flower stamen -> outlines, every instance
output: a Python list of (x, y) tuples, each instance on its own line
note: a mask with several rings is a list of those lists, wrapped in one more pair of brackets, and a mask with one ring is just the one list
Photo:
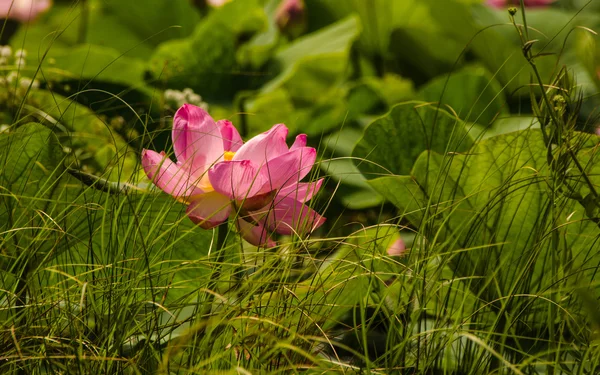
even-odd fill
[(225, 151), (224, 154), (224, 160), (227, 161), (231, 161), (233, 158), (235, 154), (235, 152), (229, 151)]

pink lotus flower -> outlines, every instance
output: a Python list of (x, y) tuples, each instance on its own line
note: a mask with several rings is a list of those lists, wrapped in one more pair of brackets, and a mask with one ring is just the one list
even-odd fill
[[(520, 5), (520, 0), (487, 0), (487, 5), (497, 8), (503, 8), (511, 6), (516, 6)], [(549, 5), (556, 0), (524, 0), (525, 6), (534, 7), (544, 7)]]
[(52, 4), (51, 0), (0, 0), (0, 18), (12, 18), (24, 22), (32, 20), (39, 14), (48, 10)]
[(207, 0), (206, 3), (210, 6), (214, 8), (218, 8), (221, 7), (227, 3), (231, 1), (232, 0)]
[(303, 0), (282, 0), (276, 11), (275, 16), (276, 22), (280, 29), (284, 29), (292, 27), (297, 24), (297, 25), (301, 26), (305, 19), (305, 5)]
[(403, 256), (406, 251), (406, 247), (402, 239), (400, 238), (399, 238), (393, 242), (389, 246), (386, 251), (389, 256)]
[(192, 221), (205, 229), (210, 229), (226, 221), (233, 215), (237, 220), (237, 226), (244, 238), (253, 245), (275, 245), (268, 233), (274, 231), (283, 234), (297, 233), (302, 234), (308, 233), (322, 225), (325, 219), (305, 204), (321, 187), (323, 180), (312, 183), (298, 182), (309, 173), (316, 160), (316, 149), (306, 146), (306, 135), (299, 135), (291, 147), (286, 144), (288, 129), (284, 124), (274, 125), (270, 130), (254, 137), (244, 144), (235, 127), (227, 120), (214, 121), (204, 109), (185, 103), (174, 116), (172, 135), (177, 164), (170, 160), (163, 152), (159, 153), (149, 150), (142, 150), (142, 165), (148, 177), (161, 189), (187, 205), (187, 214)]

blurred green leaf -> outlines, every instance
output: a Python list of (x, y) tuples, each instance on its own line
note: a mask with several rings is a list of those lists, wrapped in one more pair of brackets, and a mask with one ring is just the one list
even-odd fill
[(236, 50), (239, 43), (238, 39), (244, 35), (251, 35), (264, 29), (267, 22), (263, 7), (258, 0), (249, 0), (244, 2), (236, 1), (228, 3), (221, 8), (212, 13), (198, 24), (192, 35), (187, 38), (171, 40), (161, 44), (154, 53), (149, 64), (150, 75), (157, 83), (162, 82), (175, 89), (191, 88), (205, 98), (213, 100), (224, 99), (231, 99), (236, 91), (244, 87), (244, 83), (253, 76), (240, 73), (241, 68), (236, 59)]
[(383, 197), (375, 191), (370, 186), (352, 161), (351, 156), (353, 148), (362, 135), (361, 131), (349, 126), (345, 126), (340, 130), (327, 136), (323, 139), (322, 143), (326, 148), (323, 155), (329, 158), (322, 161), (319, 164), (320, 169), (334, 181), (341, 184), (336, 189), (335, 199), (340, 201), (344, 207), (354, 210), (359, 210), (377, 206), (383, 203)]
[(236, 53), (237, 62), (243, 66), (249, 66), (254, 69), (258, 69), (268, 61), (272, 56), (279, 41), (280, 35), (279, 29), (276, 22), (276, 11), (280, 3), (280, 0), (268, 0), (265, 5), (265, 13), (267, 18), (266, 29), (256, 34), (246, 43), (240, 46)]
[(246, 119), (250, 133), (255, 134), (266, 130), (271, 126), (278, 123), (285, 123), (293, 133), (296, 129), (296, 123), (298, 119), (298, 115), (293, 104), (288, 92), (283, 89), (277, 89), (266, 94), (258, 95), (244, 101), (244, 112), (247, 114)]
[(184, 38), (191, 35), (196, 25), (200, 22), (201, 18), (198, 11), (189, 0), (170, 0), (166, 2), (163, 0), (101, 0), (100, 4), (105, 7), (107, 14), (115, 16), (121, 25), (125, 25), (137, 35), (140, 40), (147, 40), (153, 45), (157, 45), (168, 40), (178, 38)]
[(369, 180), (368, 184), (387, 200), (403, 211), (399, 212), (410, 221), (415, 226), (420, 227), (426, 206), (427, 208), (428, 199), (415, 179), (410, 176), (386, 176)]
[(383, 174), (392, 174), (407, 175), (423, 150), (434, 150), (439, 152), (450, 151), (455, 151), (459, 152), (468, 150), (473, 142), (462, 122), (444, 111), (423, 103), (412, 102), (395, 106), (389, 113), (375, 121), (365, 129), (363, 137), (358, 143), (353, 151), (354, 163), (367, 179), (371, 179)]
[(449, 110), (466, 122), (474, 122), (486, 126), (490, 126), (496, 117), (507, 112), (507, 107), (502, 90), (499, 84), (483, 67), (469, 66), (445, 76), (436, 78), (420, 89), (419, 94), (420, 99), (430, 102), (438, 102), (440, 108), (445, 109), (447, 105), (453, 109)]
[[(433, 18), (446, 35), (464, 47), (468, 47), (483, 64), (494, 74), (510, 95), (529, 95), (529, 89), (523, 89), (530, 84), (531, 69), (523, 56), (519, 36), (514, 26), (510, 24), (507, 11), (494, 9), (483, 4), (467, 4), (454, 0), (444, 1), (426, 0)], [(530, 38), (539, 40), (533, 46), (534, 55), (541, 52), (555, 54), (551, 56), (536, 57), (535, 62), (542, 79), (549, 80), (555, 69), (558, 58), (569, 52), (571, 45), (566, 43), (567, 50), (563, 50), (563, 42), (572, 28), (579, 24), (587, 25), (597, 23), (598, 16), (587, 12), (576, 13), (553, 8), (537, 9), (527, 9), (527, 21)], [(522, 23), (520, 11), (515, 17), (517, 23)]]
[(465, 46), (449, 38), (444, 33), (422, 27), (416, 27), (414, 28), (400, 28), (393, 31), (390, 38), (389, 54), (391, 60), (394, 64), (398, 65), (397, 69), (410, 75), (418, 82), (423, 82), (443, 73), (451, 71), (457, 63), (462, 61), (462, 52)]
[(336, 156), (347, 157), (351, 156), (354, 147), (362, 135), (362, 131), (351, 127), (345, 126), (338, 131), (327, 136), (323, 139), (322, 143), (328, 150), (324, 153), (328, 156)]
[(348, 67), (351, 44), (359, 36), (359, 26), (355, 17), (350, 17), (317, 32), (302, 37), (282, 49), (273, 58), (273, 68), (281, 72), (274, 79), (265, 84), (255, 96), (245, 99), (245, 111), (250, 113), (249, 126), (250, 132), (255, 133), (266, 130), (274, 123), (283, 122), (291, 127), (292, 132), (300, 131), (311, 135), (326, 132), (341, 124), (347, 116), (348, 108), (346, 101), (347, 90), (344, 85)]
[(539, 122), (536, 118), (529, 116), (512, 116), (508, 117), (502, 118), (497, 118), (494, 123), (492, 127), (484, 131), (483, 137), (486, 138), (492, 137), (498, 135), (519, 131), (531, 129), (539, 129)]
[(60, 130), (61, 124), (67, 132), (57, 131), (60, 136), (62, 146), (67, 147), (80, 166), (87, 165), (90, 170), (111, 180), (124, 181), (131, 179), (137, 171), (137, 167), (139, 163), (138, 157), (133, 151), (121, 135), (115, 132), (90, 109), (74, 101), (51, 92), (43, 90), (35, 90), (30, 93), (30, 100), (36, 104), (36, 109), (31, 109), (32, 114)]
[(392, 106), (400, 102), (414, 98), (414, 86), (411, 80), (392, 73), (387, 73), (382, 78), (368, 77), (363, 78), (362, 83), (373, 89), (384, 101), (388, 106)]
[(262, 88), (261, 92), (265, 93), (283, 87), (289, 91), (292, 98), (301, 103), (310, 103), (314, 101), (315, 93), (322, 95), (327, 93), (327, 91), (340, 84), (346, 73), (351, 45), (358, 36), (360, 32), (358, 20), (354, 17), (349, 17), (319, 31), (300, 38), (276, 54), (274, 59), (281, 73)]
[[(89, 5), (89, 21), (86, 38), (79, 38), (80, 24), (84, 19), (81, 6), (69, 6), (58, 4), (38, 22), (19, 29), (11, 39), (11, 44), (14, 50), (23, 48), (26, 52), (26, 66), (20, 70), (39, 79), (53, 83), (83, 81), (77, 85), (81, 87), (93, 82), (94, 86), (99, 83), (115, 84), (129, 89), (133, 88), (143, 96), (145, 102), (149, 103), (152, 93), (144, 84), (145, 61), (137, 57), (147, 58), (154, 47), (151, 43), (138, 38), (130, 28), (130, 24), (117, 19), (112, 15), (106, 14), (102, 5), (93, 1)], [(41, 71), (37, 70), (41, 63)]]
[[(49, 47), (51, 54), (54, 49), (74, 47), (81, 43), (91, 44), (113, 49), (119, 54), (125, 54), (129, 57), (149, 58), (155, 46), (164, 41), (175, 38), (182, 38), (190, 35), (200, 19), (198, 11), (186, 0), (175, 0), (167, 2), (160, 0), (150, 0), (142, 2), (134, 0), (89, 0), (87, 4), (87, 17), (81, 2), (74, 5), (56, 4), (37, 22), (19, 29), (11, 39), (11, 45), (15, 48), (24, 48), (29, 52), (31, 65), (36, 65)], [(81, 22), (88, 22), (83, 28)]]
[(338, 159), (328, 160), (320, 162), (320, 167), (326, 174), (334, 180), (344, 185), (344, 188), (337, 192), (336, 196), (346, 208), (357, 210), (363, 209), (379, 205), (384, 202), (382, 196), (372, 189), (350, 158), (342, 158)]
[(149, 91), (145, 86), (144, 79), (145, 63), (141, 60), (124, 56), (114, 49), (95, 45), (80, 45), (73, 48), (64, 49), (54, 48), (42, 66), (42, 73), (45, 79), (52, 81), (80, 80), (82, 86), (91, 81), (105, 82), (118, 84), (128, 87), (134, 87), (140, 90)]
[(357, 14), (363, 27), (360, 39), (360, 47), (370, 55), (374, 54), (387, 55), (390, 44), (390, 38), (393, 31), (399, 28), (418, 28), (424, 30), (432, 30), (436, 27), (431, 21), (427, 8), (418, 0), (405, 0), (401, 1), (391, 0), (374, 0), (367, 2), (360, 0), (339, 1), (335, 0), (306, 0), (309, 9), (315, 9), (314, 13), (309, 12), (309, 21), (314, 29), (344, 18), (352, 14)]

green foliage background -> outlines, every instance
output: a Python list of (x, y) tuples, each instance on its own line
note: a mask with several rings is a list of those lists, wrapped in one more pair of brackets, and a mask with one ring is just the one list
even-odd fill
[[(518, 7), (515, 18), (478, 0), (305, 0), (302, 14), (285, 25), (278, 21), (279, 0), (235, 0), (213, 9), (201, 1), (173, 0), (56, 1), (51, 10), (27, 24), (6, 23), (2, 37), (14, 50), (27, 50), (23, 65), (12, 54), (0, 67), (0, 214), (0, 372), (17, 374), (82, 373), (154, 374), (255, 373), (592, 374), (598, 372), (600, 214), (597, 119), (600, 55), (595, 31), (600, 25), (600, 1), (558, 0), (547, 8)], [(214, 119), (229, 118), (247, 138), (285, 122), (293, 136), (305, 132), (320, 155), (311, 178), (326, 177), (326, 185), (311, 205), (329, 220), (309, 238), (280, 237), (278, 247), (260, 250), (243, 242), (232, 225), (205, 232), (185, 217), (185, 207), (152, 187), (139, 166), (141, 148), (171, 151), (170, 128), (175, 109), (169, 91), (198, 93)], [(407, 248), (401, 257), (387, 252), (400, 238)]]

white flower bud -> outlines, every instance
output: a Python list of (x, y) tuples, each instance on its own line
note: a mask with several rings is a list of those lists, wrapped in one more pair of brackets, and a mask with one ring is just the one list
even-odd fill
[(168, 89), (164, 91), (164, 98), (166, 101), (170, 101), (174, 99), (176, 91), (174, 90)]
[(15, 65), (18, 67), (24, 67), (26, 64), (26, 60), (23, 58), (17, 58), (15, 61)]
[(26, 50), (20, 49), (16, 51), (15, 50), (14, 57), (17, 59), (26, 58), (27, 54)]
[(26, 77), (21, 77), (19, 81), (19, 85), (24, 88), (28, 88), (31, 85), (32, 81), (31, 79)]
[(0, 46), (0, 56), (6, 58), (10, 57), (12, 54), (12, 50), (10, 46)]
[(15, 82), (18, 77), (18, 76), (17, 72), (13, 71), (12, 71), (7, 75), (6, 79), (8, 83), (12, 83)]
[(187, 97), (188, 101), (193, 104), (198, 104), (202, 101), (200, 96), (196, 94), (192, 94)]

